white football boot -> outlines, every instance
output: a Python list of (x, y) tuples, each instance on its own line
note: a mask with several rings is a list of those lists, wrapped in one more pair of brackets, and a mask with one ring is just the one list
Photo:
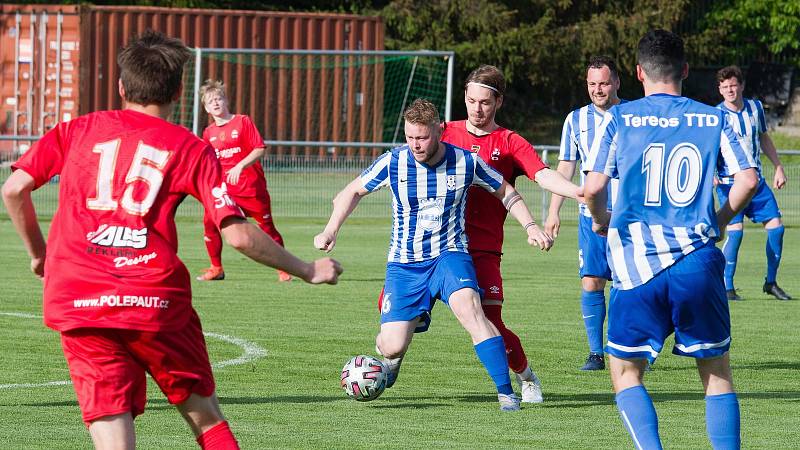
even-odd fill
[(527, 380), (523, 379), (522, 375), (517, 373), (517, 380), (519, 384), (521, 392), (522, 402), (527, 403), (542, 403), (543, 399), (541, 383), (536, 374), (531, 371)]

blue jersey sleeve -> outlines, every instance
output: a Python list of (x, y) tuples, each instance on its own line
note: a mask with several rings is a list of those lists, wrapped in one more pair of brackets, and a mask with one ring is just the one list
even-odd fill
[(591, 146), (585, 172), (591, 171), (603, 173), (611, 178), (618, 178), (618, 174), (616, 160), (618, 134), (618, 127), (616, 114), (612, 113), (615, 109), (614, 108), (605, 114), (602, 122), (598, 128)]
[(578, 147), (574, 138), (573, 125), (572, 126), (574, 111), (568, 114), (564, 122), (562, 130), (560, 145), (559, 160), (570, 161), (574, 161), (578, 159)]
[(480, 186), (490, 192), (494, 192), (498, 190), (502, 184), (504, 180), (501, 174), (491, 167), (481, 158), (477, 154), (473, 154), (474, 160), (474, 172), (475, 176), (473, 178), (472, 184)]
[(377, 159), (366, 169), (360, 174), (361, 183), (366, 190), (370, 192), (374, 192), (389, 184), (389, 165), (392, 156), (392, 152), (386, 152)]
[(754, 103), (755, 103), (758, 116), (758, 133), (765, 133), (768, 131), (767, 126), (766, 119), (764, 111), (762, 102), (759, 100), (755, 100)]

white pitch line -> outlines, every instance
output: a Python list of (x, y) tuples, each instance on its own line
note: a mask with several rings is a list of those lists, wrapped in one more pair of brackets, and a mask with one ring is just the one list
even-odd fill
[[(210, 332), (203, 332), (205, 337), (217, 339), (238, 346), (244, 351), (239, 357), (214, 363), (212, 363), (212, 368), (216, 369), (243, 364), (253, 361), (266, 356), (266, 350), (254, 343), (243, 339), (226, 335)], [(30, 388), (72, 385), (71, 381), (50, 381), (52, 382), (38, 383), (0, 384), (0, 390), (7, 389)], [(33, 319), (42, 319), (43, 316), (24, 313), (8, 312), (0, 312), (0, 315), (14, 317)]]

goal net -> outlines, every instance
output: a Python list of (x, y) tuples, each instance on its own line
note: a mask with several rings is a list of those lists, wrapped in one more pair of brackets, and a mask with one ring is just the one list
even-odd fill
[(200, 86), (206, 78), (224, 81), (232, 112), (250, 115), (267, 143), (268, 155), (302, 156), (313, 159), (331, 157), (372, 158), (397, 142), (404, 142), (402, 112), (416, 98), (425, 98), (437, 105), (442, 120), (449, 120), (452, 88), (453, 52), (346, 51), (236, 49), (195, 49), (195, 59), (186, 67), (184, 85), (184, 95), (176, 109), (174, 120), (200, 134), (207, 124), (208, 118), (197, 95)]

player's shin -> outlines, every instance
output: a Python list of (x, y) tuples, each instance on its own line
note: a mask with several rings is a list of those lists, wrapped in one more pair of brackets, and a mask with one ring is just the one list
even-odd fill
[(224, 421), (209, 429), (197, 438), (197, 442), (203, 450), (239, 450), (239, 445), (230, 429), (227, 421)]
[(637, 449), (647, 450), (662, 449), (658, 428), (658, 420), (654, 406), (650, 397), (643, 385), (638, 385), (619, 392), (616, 396), (616, 402), (621, 418)]
[(511, 380), (508, 371), (508, 362), (505, 350), (505, 345), (501, 336), (495, 336), (474, 345), (475, 352), (495, 384), (497, 388), (498, 393), (508, 395), (513, 394)]
[(734, 392), (724, 394), (708, 396), (705, 398), (706, 402), (706, 421), (707, 433), (712, 446), (716, 450), (740, 449), (741, 445), (740, 428), (740, 411), (737, 396)]
[(594, 291), (589, 291), (583, 290), (581, 296), (581, 309), (587, 336), (590, 353), (599, 355), (603, 355), (603, 325), (606, 312), (604, 290)]

